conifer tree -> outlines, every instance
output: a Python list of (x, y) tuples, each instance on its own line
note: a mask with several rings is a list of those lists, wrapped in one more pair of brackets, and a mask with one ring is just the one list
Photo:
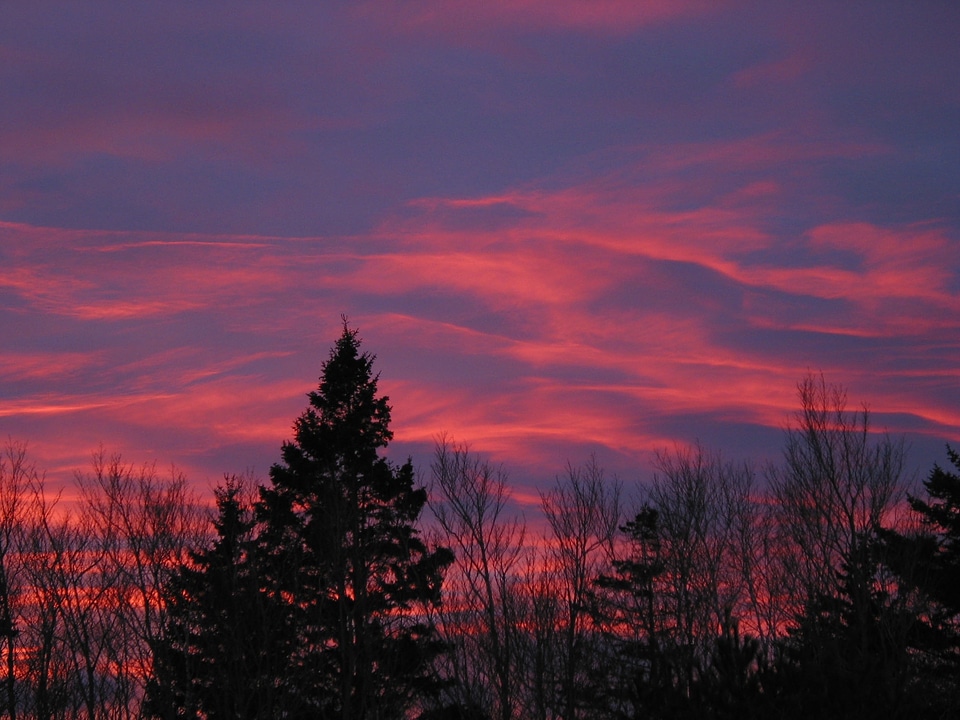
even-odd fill
[[(924, 485), (929, 499), (910, 497), (911, 508), (920, 516), (927, 533), (916, 538), (919, 571), (914, 576), (922, 579), (924, 589), (943, 606), (945, 615), (954, 619), (960, 616), (960, 475), (935, 465)], [(948, 447), (947, 452), (953, 467), (960, 472), (960, 454)]]
[(147, 714), (154, 717), (391, 720), (405, 717), (436, 688), (432, 663), (442, 646), (429, 619), (428, 606), (438, 603), (443, 571), (453, 560), (449, 549), (428, 549), (416, 526), (427, 497), (425, 489), (415, 486), (411, 462), (396, 467), (379, 454), (392, 438), (388, 398), (378, 395), (372, 355), (361, 352), (357, 333), (344, 323), (343, 333), (323, 367), (319, 388), (309, 394), (309, 406), (294, 423), (294, 439), (282, 446), (282, 461), (271, 468), (271, 483), (250, 506), (236, 485), (218, 490), (217, 538), (210, 549), (194, 554), (192, 564), (181, 569), (168, 589), (168, 617), (163, 638), (155, 646), (155, 674), (148, 691)]
[(300, 677), (304, 706), (315, 717), (361, 720), (402, 717), (415, 698), (431, 689), (431, 662), (441, 646), (423, 611), (428, 604), (438, 602), (443, 570), (453, 559), (448, 549), (428, 549), (415, 527), (428, 496), (423, 488), (415, 487), (412, 463), (396, 467), (379, 454), (392, 438), (388, 398), (378, 395), (372, 356), (361, 351), (357, 333), (344, 323), (343, 332), (323, 367), (319, 388), (309, 394), (309, 406), (294, 424), (295, 438), (282, 447), (282, 462), (271, 467), (271, 487), (262, 488), (255, 512), (261, 528), (256, 547), (263, 571), (264, 588), (296, 639), (288, 654), (288, 677)]
[(246, 718), (253, 719), (293, 716), (300, 705), (294, 691), (296, 684), (285, 680), (286, 665), (283, 653), (290, 642), (279, 617), (259, 589), (258, 570), (250, 553), (253, 528), (252, 512), (244, 497), (244, 485), (232, 479), (216, 491), (218, 514), (215, 524), (216, 538), (210, 548), (193, 554), (191, 565), (182, 567), (166, 591), (167, 615), (163, 637), (154, 647), (154, 674), (148, 684), (144, 714), (159, 718), (204, 717), (210, 720)]
[(897, 577), (902, 594), (916, 604), (914, 629), (909, 639), (914, 666), (914, 695), (923, 699), (929, 716), (946, 716), (960, 704), (960, 473), (960, 454), (948, 446), (947, 453), (954, 471), (935, 465), (924, 485), (927, 498), (910, 497), (909, 501), (919, 525), (904, 533), (891, 529), (881, 529), (880, 536), (884, 544), (886, 562)]

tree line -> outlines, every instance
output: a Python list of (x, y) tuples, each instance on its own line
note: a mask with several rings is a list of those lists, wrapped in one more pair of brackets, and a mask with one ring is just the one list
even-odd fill
[(960, 456), (948, 448), (952, 471), (936, 466), (915, 496), (904, 479), (904, 442), (873, 431), (867, 408), (850, 409), (844, 390), (811, 375), (798, 384), (799, 409), (785, 432), (782, 460), (759, 469), (701, 447), (660, 452), (653, 479), (633, 502), (595, 460), (570, 466), (539, 494), (542, 522), (530, 525), (513, 510), (506, 471), (451, 439), (440, 436), (426, 486), (420, 486), (410, 461), (397, 466), (382, 455), (391, 440), (390, 407), (356, 331), (345, 325), (266, 485), (231, 476), (216, 490), (213, 516), (180, 473), (133, 466), (99, 451), (89, 471), (76, 474), (75, 497), (51, 496), (22, 445), (9, 442), (0, 466), (0, 706), (12, 720), (167, 718), (338, 718), (342, 720), (567, 720), (601, 718), (949, 718), (960, 705)]

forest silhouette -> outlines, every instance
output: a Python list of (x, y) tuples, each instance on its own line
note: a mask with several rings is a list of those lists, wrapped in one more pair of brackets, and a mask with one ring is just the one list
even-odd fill
[(664, 718), (953, 718), (960, 703), (960, 457), (948, 447), (949, 470), (936, 465), (915, 495), (906, 483), (904, 442), (873, 430), (867, 407), (850, 409), (844, 389), (811, 374), (798, 384), (798, 409), (785, 432), (781, 460), (759, 469), (699, 446), (660, 452), (654, 477), (633, 507), (596, 460), (569, 466), (539, 496), (545, 532), (534, 532), (512, 508), (507, 473), (462, 443), (439, 436), (426, 487), (420, 487), (411, 462), (396, 466), (382, 454), (392, 439), (389, 399), (379, 393), (373, 357), (345, 321), (308, 403), (263, 486), (246, 477), (228, 477), (216, 491), (214, 512), (177, 471), (163, 478), (151, 464), (137, 467), (99, 450), (88, 471), (76, 473), (77, 504), (68, 511), (48, 492), (23, 443), (7, 442), (0, 468), (0, 705), (11, 720), (174, 718), (397, 720), (546, 720)]

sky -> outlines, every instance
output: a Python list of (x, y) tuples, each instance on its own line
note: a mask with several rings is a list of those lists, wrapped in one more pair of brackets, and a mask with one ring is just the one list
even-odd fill
[(796, 384), (811, 372), (847, 389), (851, 406), (869, 405), (876, 429), (907, 438), (910, 465), (924, 475), (960, 436), (960, 5), (952, 2), (782, 2), (561, 0), (358, 2), (7, 3), (0, 26), (0, 437), (24, 443), (50, 483), (67, 483), (100, 446), (130, 462), (180, 468), (204, 493), (228, 473), (266, 478), (347, 317), (372, 354), (393, 410), (391, 460), (412, 458), (426, 479), (435, 438), (443, 432), (505, 468), (521, 502), (592, 456), (630, 488), (649, 481), (656, 451), (698, 443), (734, 459), (775, 462), (797, 401)]

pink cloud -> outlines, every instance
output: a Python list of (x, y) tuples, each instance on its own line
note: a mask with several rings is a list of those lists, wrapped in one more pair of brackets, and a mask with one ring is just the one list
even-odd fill
[(239, 237), (228, 242), (185, 240), (132, 240), (138, 234), (68, 231), (7, 224), (0, 227), (0, 234), (18, 263), (0, 272), (0, 288), (6, 288), (40, 311), (90, 320), (124, 320), (174, 315), (224, 303), (245, 304), (258, 292), (280, 289), (286, 286), (285, 262), (267, 240), (252, 244)]
[(30, 399), (15, 401), (5, 401), (0, 408), (0, 417), (40, 415), (45, 416), (71, 414), (110, 406), (109, 400), (100, 399), (84, 401), (80, 398), (72, 398), (36, 396)]
[(14, 382), (48, 380), (80, 375), (101, 361), (102, 357), (100, 352), (77, 352), (73, 351), (49, 352), (0, 352), (0, 378)]
[[(240, 333), (250, 347), (176, 346), (154, 354), (107, 349), (95, 357), (122, 385), (103, 398), (30, 396), (6, 406), (5, 417), (91, 415), (147, 455), (175, 436), (188, 463), (211, 448), (258, 442), (279, 447), (313, 383), (340, 312), (349, 312), (381, 356), (430, 356), (441, 378), (411, 360), (380, 368), (394, 407), (397, 442), (429, 445), (439, 431), (449, 431), (509, 465), (558, 469), (576, 448), (601, 447), (633, 461), (679, 440), (661, 419), (698, 415), (763, 428), (780, 428), (795, 406), (794, 385), (815, 363), (839, 381), (867, 384), (867, 369), (768, 343), (757, 347), (724, 338), (725, 333), (806, 333), (813, 337), (842, 336), (868, 341), (923, 336), (951, 325), (958, 309), (950, 286), (949, 241), (935, 226), (881, 227), (864, 223), (823, 223), (795, 241), (795, 261), (773, 261), (779, 239), (766, 226), (783, 199), (781, 182), (753, 178), (699, 206), (672, 210), (663, 188), (631, 182), (630, 172), (546, 189), (528, 187), (486, 196), (421, 198), (406, 216), (387, 217), (370, 237), (289, 239), (261, 237), (59, 231), (4, 225), (5, 252), (17, 261), (0, 274), (0, 282), (36, 312), (101, 323), (172, 320), (202, 312), (218, 333)], [(888, 378), (870, 384), (882, 412), (905, 412), (939, 433), (957, 414), (924, 395), (901, 399)], [(763, 137), (749, 144), (701, 150), (675, 162), (708, 169), (733, 159), (762, 165), (767, 149), (791, 158), (800, 152)], [(279, 378), (299, 366), (298, 349), (312, 347), (308, 373)], [(437, 294), (463, 306), (457, 312), (430, 298)], [(801, 309), (812, 299), (828, 305), (812, 314)], [(491, 368), (478, 378), (459, 368)], [(714, 283), (717, 293), (684, 283)], [(306, 333), (300, 345), (284, 344)]]
[[(901, 313), (890, 312), (890, 304), (910, 300), (926, 305), (946, 319), (960, 309), (948, 287), (950, 243), (939, 229), (927, 227), (881, 228), (863, 223), (815, 227), (809, 234), (810, 246), (814, 251), (826, 248), (845, 251), (860, 258), (860, 267), (847, 267), (812, 256), (810, 264), (795, 266), (766, 266), (747, 256), (751, 251), (768, 249), (776, 241), (761, 230), (767, 209), (710, 207), (674, 213), (651, 209), (642, 196), (621, 198), (570, 189), (551, 194), (536, 193), (444, 202), (438, 198), (419, 204), (428, 211), (424, 232), (417, 234), (414, 221), (407, 221), (401, 233), (408, 248), (437, 247), (440, 253), (408, 256), (400, 261), (406, 278), (421, 278), (424, 282), (454, 287), (459, 291), (538, 301), (564, 307), (582, 301), (622, 277), (617, 257), (634, 257), (692, 263), (723, 275), (746, 288), (768, 289), (800, 296), (849, 301), (858, 311), (855, 317), (837, 318), (832, 331), (861, 334), (902, 332)], [(437, 209), (483, 206), (506, 202), (529, 212), (514, 226), (491, 233), (438, 226)], [(747, 196), (766, 195), (775, 187), (750, 185), (744, 190)], [(762, 316), (757, 322), (769, 328), (772, 319)], [(924, 327), (930, 323), (921, 312), (918, 319)]]

